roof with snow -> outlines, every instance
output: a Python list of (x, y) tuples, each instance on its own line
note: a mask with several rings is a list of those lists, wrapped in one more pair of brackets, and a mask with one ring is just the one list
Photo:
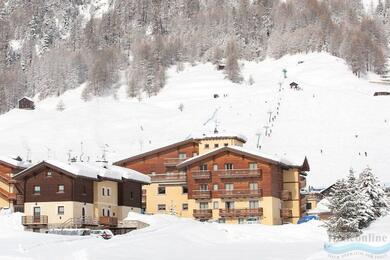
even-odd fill
[(221, 133), (197, 134), (196, 133), (190, 136), (194, 139), (204, 140), (217, 139), (236, 139), (244, 143), (248, 142), (247, 141), (247, 139), (244, 135), (232, 133)]
[(18, 100), (18, 102), (24, 99), (28, 100), (29, 101), (34, 102), (34, 100), (33, 99), (26, 96), (23, 97)]
[(21, 172), (14, 176), (16, 179), (20, 179), (44, 167), (48, 167), (61, 172), (72, 177), (81, 177), (88, 178), (96, 180), (103, 179), (107, 179), (115, 181), (131, 180), (147, 184), (151, 182), (150, 177), (137, 171), (113, 165), (100, 165), (96, 163), (83, 163), (85, 162), (66, 163), (55, 160), (49, 160), (40, 162)]
[(329, 208), (329, 204), (330, 204), (329, 200), (326, 198), (323, 199), (317, 203), (317, 207), (308, 211), (309, 214), (314, 214), (327, 213), (331, 212)]
[(15, 158), (7, 156), (0, 156), (0, 163), (2, 163), (12, 168), (16, 168), (23, 169), (27, 168), (31, 166), (31, 163), (24, 161), (19, 157), (15, 157)]
[(200, 155), (191, 158), (184, 161), (177, 166), (179, 169), (200, 161), (204, 160), (204, 159), (217, 154), (228, 151), (234, 153), (262, 160), (269, 163), (291, 168), (298, 168), (304, 171), (309, 171), (310, 169), (306, 156), (303, 161), (299, 162), (287, 158), (270, 155), (259, 151), (247, 149), (240, 146), (227, 146), (225, 147), (221, 147)]
[(147, 151), (140, 154), (135, 155), (122, 160), (118, 161), (113, 164), (117, 165), (121, 165), (125, 163), (134, 161), (145, 157), (151, 155), (161, 152), (169, 150), (174, 148), (192, 143), (199, 143), (198, 139), (190, 138), (183, 141), (178, 142), (165, 146)]

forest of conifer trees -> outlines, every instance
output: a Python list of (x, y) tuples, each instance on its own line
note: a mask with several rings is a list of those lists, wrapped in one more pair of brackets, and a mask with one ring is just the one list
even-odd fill
[(142, 93), (155, 96), (166, 82), (166, 68), (176, 64), (178, 70), (183, 69), (183, 63), (211, 62), (216, 64), (222, 60), (226, 61), (226, 77), (235, 82), (241, 82), (239, 59), (260, 61), (268, 57), (279, 58), (286, 54), (304, 53), (325, 51), (344, 59), (357, 77), (369, 72), (385, 73), (390, 30), (390, 0), (380, 0), (378, 5), (369, 13), (360, 1), (338, 0), (239, 0), (235, 1), (213, 0), (72, 0), (68, 1), (56, 0), (0, 0), (0, 114), (15, 107), (18, 99), (25, 95), (44, 98), (50, 95), (57, 95), (86, 83), (82, 96), (86, 100), (93, 96), (103, 96), (111, 94), (117, 89), (120, 76), (126, 75), (129, 97), (141, 98)]

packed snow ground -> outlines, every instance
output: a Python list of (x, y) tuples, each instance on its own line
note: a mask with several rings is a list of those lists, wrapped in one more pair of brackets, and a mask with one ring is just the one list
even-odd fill
[[(43, 259), (90, 260), (122, 259), (143, 260), (147, 259), (180, 260), (184, 258), (188, 260), (209, 259), (222, 259), (226, 260), (249, 259), (331, 259), (322, 247), (327, 240), (326, 232), (319, 220), (299, 225), (267, 226), (258, 224), (248, 225), (235, 225), (211, 223), (203, 223), (188, 219), (179, 218), (167, 215), (159, 215), (147, 216), (133, 213), (130, 218), (141, 220), (150, 224), (147, 228), (135, 231), (125, 235), (117, 236), (108, 241), (94, 237), (66, 236), (25, 232), (21, 230), (20, 219), (20, 214), (0, 214), (0, 260), (27, 259)], [(390, 216), (374, 223), (366, 232), (388, 236), (390, 231)], [(368, 259), (360, 256), (352, 259)]]
[[(127, 98), (124, 83), (115, 96), (94, 99), (88, 102), (81, 101), (82, 87), (66, 92), (62, 97), (52, 97), (38, 102), (34, 111), (14, 110), (0, 116), (0, 155), (20, 155), (25, 158), (29, 157), (35, 161), (46, 159), (67, 160), (69, 151), (72, 156), (83, 154), (84, 159), (95, 160), (104, 153), (110, 161), (122, 159), (134, 154), (184, 139), (191, 136), (212, 132), (217, 122), (220, 132), (243, 134), (248, 138), (247, 148), (256, 149), (259, 133), (262, 152), (303, 161), (304, 155), (308, 157), (311, 169), (308, 179), (308, 185), (325, 186), (346, 175), (351, 167), (358, 171), (369, 165), (383, 181), (390, 182), (387, 162), (390, 157), (390, 96), (373, 97), (374, 91), (390, 91), (389, 87), (368, 82), (377, 75), (359, 79), (353, 75), (343, 60), (324, 53), (288, 56), (278, 60), (269, 59), (259, 63), (246, 61), (241, 68), (246, 82), (250, 75), (254, 78), (255, 84), (234, 84), (224, 78), (224, 74), (209, 63), (188, 67), (182, 72), (177, 73), (175, 68), (169, 69), (166, 87), (156, 96), (140, 100)], [(291, 90), (288, 85), (293, 81), (298, 83), (302, 91)], [(61, 112), (55, 108), (61, 99), (65, 105), (65, 110)], [(272, 132), (270, 138), (264, 135), (266, 125), (271, 126)], [(269, 111), (276, 116), (275, 122), (268, 124)], [(282, 69), (287, 69), (287, 79), (283, 78)], [(279, 82), (283, 84), (279, 93)], [(220, 98), (212, 98), (217, 93)], [(183, 111), (178, 110), (183, 103)], [(278, 101), (280, 110), (277, 116)]]

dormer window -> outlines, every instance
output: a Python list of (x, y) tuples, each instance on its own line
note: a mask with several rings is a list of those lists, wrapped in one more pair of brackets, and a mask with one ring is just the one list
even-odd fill
[(179, 159), (183, 160), (186, 159), (186, 153), (179, 153)]

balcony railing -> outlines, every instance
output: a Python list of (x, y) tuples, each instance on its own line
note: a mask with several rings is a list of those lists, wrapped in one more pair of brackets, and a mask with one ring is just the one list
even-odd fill
[(9, 200), (16, 200), (16, 194), (14, 193), (9, 192), (6, 190), (0, 187), (0, 195), (2, 195), (8, 199)]
[(99, 217), (99, 224), (101, 225), (114, 227), (118, 225), (118, 219), (115, 217), (114, 217), (103, 216)]
[(48, 216), (44, 215), (39, 215), (41, 216), (22, 216), (22, 225), (47, 225), (48, 223)]
[(192, 194), (192, 197), (195, 199), (207, 199), (211, 198), (211, 191), (207, 190), (194, 190)]
[(291, 200), (292, 198), (292, 194), (291, 192), (287, 190), (283, 190), (281, 193), (281, 199), (284, 201)]
[(185, 160), (187, 159), (185, 158), (165, 158), (164, 161), (164, 165), (167, 166), (175, 166), (184, 161)]
[(201, 219), (211, 219), (212, 217), (212, 210), (210, 209), (195, 209), (194, 208), (193, 213), (194, 218)]
[(292, 210), (290, 209), (281, 209), (281, 216), (283, 219), (292, 218), (293, 214), (292, 215)]
[(233, 178), (257, 178), (261, 177), (261, 170), (259, 169), (234, 169), (230, 170), (221, 170), (217, 171), (220, 178), (230, 179)]
[(301, 176), (300, 177), (300, 188), (302, 188), (306, 187), (306, 178)]
[(202, 171), (192, 171), (192, 178), (195, 179), (210, 179), (211, 177), (211, 172), (206, 170)]
[(233, 218), (238, 217), (251, 217), (251, 216), (255, 217), (262, 216), (263, 214), (263, 208), (255, 208), (253, 209), (220, 209), (219, 212), (220, 216), (223, 217)]
[(215, 191), (213, 192), (217, 194), (216, 195), (222, 198), (231, 198), (250, 197), (257, 198), (262, 196), (262, 191), (261, 189), (251, 190), (250, 189), (240, 190), (236, 189), (238, 190), (221, 190)]
[(161, 174), (149, 175), (151, 178), (152, 182), (179, 182), (186, 181), (186, 173), (169, 173), (165, 174)]

